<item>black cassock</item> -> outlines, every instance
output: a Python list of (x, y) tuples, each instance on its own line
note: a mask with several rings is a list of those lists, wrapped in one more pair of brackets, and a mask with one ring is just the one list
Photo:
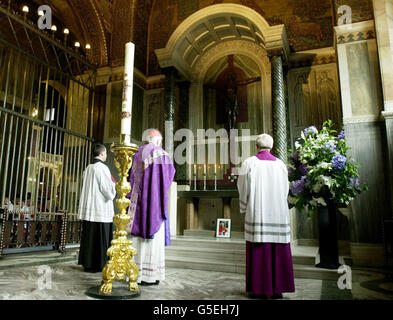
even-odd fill
[(82, 233), (80, 245), (80, 250), (79, 255), (78, 264), (83, 266), (85, 270), (89, 272), (99, 272), (104, 268), (105, 264), (108, 260), (107, 251), (110, 245), (113, 235), (112, 228), (113, 230), (113, 223), (92, 222), (83, 220), (82, 229)]

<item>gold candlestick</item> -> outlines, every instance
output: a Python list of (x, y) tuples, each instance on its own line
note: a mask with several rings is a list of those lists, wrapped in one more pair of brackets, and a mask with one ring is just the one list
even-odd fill
[(131, 201), (126, 196), (131, 190), (131, 186), (127, 179), (132, 163), (133, 157), (139, 148), (135, 145), (113, 145), (112, 150), (115, 156), (115, 165), (118, 170), (120, 178), (116, 185), (116, 190), (120, 197), (115, 202), (120, 212), (114, 216), (114, 223), (117, 229), (114, 233), (114, 238), (111, 242), (111, 246), (106, 253), (110, 258), (106, 264), (102, 272), (103, 282), (100, 288), (100, 292), (106, 294), (111, 293), (113, 280), (125, 280), (125, 276), (129, 277), (129, 290), (133, 292), (139, 291), (137, 282), (138, 272), (138, 268), (132, 258), (137, 252), (132, 246), (131, 240), (127, 239), (127, 233), (126, 228), (130, 221), (130, 216), (125, 213)]

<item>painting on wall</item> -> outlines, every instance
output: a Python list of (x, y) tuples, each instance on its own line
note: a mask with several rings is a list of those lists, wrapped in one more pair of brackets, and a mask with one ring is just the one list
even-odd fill
[(160, 68), (154, 50), (165, 47), (171, 35), (182, 22), (188, 17), (199, 10), (212, 5), (226, 3), (232, 3), (246, 6), (258, 12), (271, 25), (285, 24), (287, 30), (289, 43), (292, 51), (296, 52), (332, 46), (333, 44), (333, 32), (334, 10), (332, 2), (328, 0), (309, 1), (303, 0), (238, 0), (231, 1), (203, 0), (178, 0), (176, 1), (164, 0), (154, 2), (150, 17), (148, 52), (148, 71), (149, 75), (160, 74)]

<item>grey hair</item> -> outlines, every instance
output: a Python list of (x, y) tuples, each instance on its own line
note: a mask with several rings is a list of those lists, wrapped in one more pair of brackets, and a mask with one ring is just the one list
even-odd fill
[(273, 139), (270, 135), (266, 134), (260, 134), (256, 139), (256, 143), (259, 148), (264, 149), (272, 149), (273, 147)]

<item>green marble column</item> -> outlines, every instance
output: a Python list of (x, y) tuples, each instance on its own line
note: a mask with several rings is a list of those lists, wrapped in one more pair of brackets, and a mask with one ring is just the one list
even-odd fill
[(176, 104), (175, 89), (175, 83), (176, 69), (172, 68), (165, 69), (166, 81), (166, 102), (164, 115), (165, 127), (165, 145), (164, 147), (173, 160), (174, 148), (174, 125)]
[(287, 125), (286, 108), (285, 99), (284, 76), (282, 58), (279, 54), (271, 57), (272, 73), (272, 106), (273, 126), (274, 152), (277, 157), (286, 163), (287, 163)]

